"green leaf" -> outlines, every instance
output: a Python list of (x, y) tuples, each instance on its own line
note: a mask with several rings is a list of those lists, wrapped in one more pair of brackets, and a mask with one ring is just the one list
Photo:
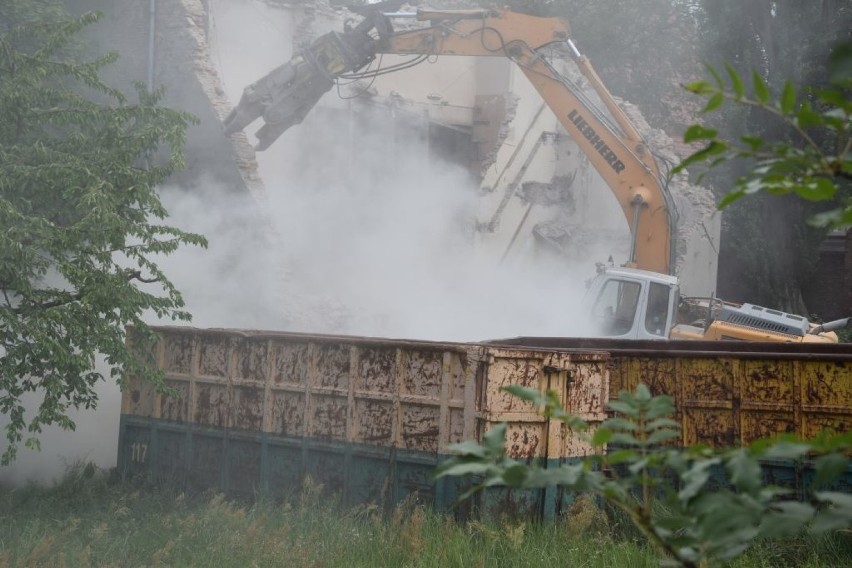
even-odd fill
[(485, 447), (473, 441), (469, 440), (449, 445), (448, 450), (453, 453), (465, 456), (471, 456), (481, 458), (489, 457)]
[(724, 101), (724, 97), (722, 93), (716, 93), (709, 98), (702, 112), (706, 113), (714, 110), (718, 108), (722, 105)]
[(625, 402), (617, 400), (608, 402), (608, 407), (612, 410), (618, 413), (634, 418), (639, 416), (639, 410), (635, 406)]
[[(847, 98), (841, 90), (837, 89), (820, 89), (816, 91), (819, 99), (827, 105), (837, 107), (843, 109), (847, 103)], [(845, 115), (840, 113), (839, 117), (843, 117)]]
[(712, 65), (706, 65), (707, 69), (713, 78), (717, 86), (720, 90), (724, 88), (724, 84), (720, 75)]
[(833, 181), (827, 178), (821, 177), (816, 177), (808, 181), (802, 185), (795, 186), (795, 193), (800, 197), (808, 201), (817, 202), (831, 200), (837, 192), (837, 187)]
[(845, 208), (838, 208), (812, 216), (808, 221), (809, 225), (822, 228), (827, 227), (835, 227), (842, 228), (852, 225), (852, 206)]
[(737, 99), (742, 99), (745, 95), (745, 89), (741, 78), (738, 73), (734, 70), (732, 66), (726, 64), (725, 68), (731, 80), (732, 86)]
[(720, 201), (718, 207), (719, 209), (723, 209), (728, 206), (732, 203), (744, 197), (746, 194), (744, 190), (740, 189), (727, 193)]
[(686, 503), (701, 493), (710, 477), (712, 468), (719, 463), (719, 459), (712, 459), (708, 460), (697, 460), (683, 473), (682, 478), (683, 485), (678, 493), (678, 497), (681, 502)]
[(815, 498), (821, 503), (822, 507), (818, 513), (814, 522), (811, 528), (813, 532), (820, 532), (830, 530), (852, 528), (852, 495), (845, 493), (824, 491), (814, 493)]
[(619, 450), (608, 452), (606, 456), (606, 463), (613, 465), (616, 465), (622, 463), (635, 461), (639, 456), (637, 451), (629, 449), (619, 449)]
[(747, 449), (739, 449), (731, 452), (727, 459), (726, 466), (730, 476), (730, 481), (738, 490), (749, 493), (753, 492), (760, 488), (762, 484), (762, 470), (757, 460), (752, 457)]
[(837, 478), (845, 472), (849, 464), (849, 460), (846, 456), (839, 454), (828, 454), (817, 458), (814, 462), (814, 467), (815, 475), (812, 483), (814, 487), (819, 487)]
[[(659, 428), (673, 428), (678, 429), (682, 426), (679, 422), (670, 418), (658, 418), (653, 420), (652, 420), (646, 424), (646, 429), (650, 431)], [(672, 404), (672, 413), (674, 412), (674, 408)]]
[(628, 467), (628, 471), (633, 475), (637, 475), (647, 468), (650, 462), (649, 458), (641, 458), (631, 463)]
[(669, 440), (676, 439), (680, 437), (680, 431), (672, 429), (661, 429), (653, 432), (648, 438), (648, 442), (654, 444), (660, 443)]
[(849, 114), (844, 109), (838, 108), (833, 108), (822, 113), (823, 125), (827, 129), (841, 133), (845, 131), (849, 128), (850, 120)]
[(505, 438), (507, 430), (507, 424), (503, 422), (492, 427), (483, 437), (483, 446), (488, 455), (503, 455), (505, 444)]
[(675, 414), (676, 410), (673, 399), (667, 395), (659, 395), (652, 398), (648, 401), (648, 406), (646, 412), (645, 417), (656, 422), (656, 419), (663, 417), (669, 417)]
[(612, 431), (604, 427), (601, 427), (596, 430), (592, 436), (591, 441), (592, 446), (596, 447), (600, 447), (606, 445), (611, 439), (612, 435)]
[(712, 85), (705, 81), (699, 81), (695, 82), (689, 83), (683, 86), (686, 90), (696, 94), (708, 94), (713, 93), (717, 91)]
[(713, 140), (704, 148), (695, 152), (689, 156), (674, 168), (673, 173), (678, 173), (691, 165), (708, 159), (714, 156), (725, 152), (729, 147), (727, 143), (717, 140)]
[(545, 395), (538, 390), (518, 385), (510, 385), (501, 388), (506, 392), (523, 400), (539, 405), (543, 405), (547, 404), (547, 399)]
[(741, 141), (748, 145), (750, 150), (754, 152), (758, 151), (764, 144), (763, 138), (759, 136), (744, 135), (740, 137)]
[(805, 128), (822, 125), (823, 123), (823, 119), (821, 115), (814, 111), (809, 102), (805, 101), (799, 109), (795, 116), (795, 122), (800, 128)]
[(448, 460), (436, 467), (435, 474), (435, 478), (464, 476), (469, 475), (476, 475), (478, 476), (487, 474), (494, 467), (490, 464), (481, 462), (461, 462)]
[(761, 76), (754, 70), (753, 76), (754, 93), (759, 103), (768, 104), (770, 101), (770, 93), (767, 85)]
[(538, 488), (556, 485), (573, 490), (585, 490), (599, 485), (603, 474), (593, 471), (589, 471), (581, 464), (563, 464), (556, 468), (543, 469), (537, 468), (530, 468), (524, 483), (524, 488)]
[(852, 494), (833, 491), (819, 491), (814, 493), (815, 498), (823, 504), (829, 504), (847, 512), (852, 519)]
[(782, 93), (780, 101), (780, 109), (784, 115), (790, 115), (794, 110), (796, 99), (796, 93), (795, 88), (790, 81), (786, 81)]
[(768, 447), (761, 453), (763, 458), (770, 459), (797, 459), (802, 457), (810, 451), (811, 447), (808, 443), (800, 443), (785, 441), (781, 441)]
[(610, 438), (610, 443), (618, 445), (622, 444), (627, 445), (640, 445), (640, 441), (634, 436), (630, 434), (617, 432), (612, 434)]
[(615, 417), (617, 418), (606, 419), (601, 425), (602, 429), (634, 431), (639, 428), (635, 422), (623, 418)]
[(587, 422), (580, 418), (564, 412), (555, 412), (554, 415), (557, 419), (561, 420), (568, 428), (576, 432), (584, 432), (589, 429), (589, 425)]
[(697, 124), (695, 124), (688, 127), (683, 136), (684, 143), (691, 143), (698, 140), (715, 138), (718, 134), (717, 130), (711, 128), (707, 128)]
[(852, 449), (852, 431), (848, 432), (835, 432), (823, 430), (813, 437), (809, 442), (815, 451), (826, 453), (835, 452), (845, 452)]
[(781, 538), (787, 536), (797, 536), (813, 517), (816, 510), (810, 504), (796, 501), (783, 501), (773, 505), (770, 510), (763, 518), (760, 527), (761, 536), (768, 538)]
[(815, 534), (819, 534), (824, 532), (833, 531), (844, 529), (849, 529), (852, 524), (852, 518), (843, 512), (831, 508), (818, 511), (810, 527), (811, 532)]
[(501, 477), (506, 484), (511, 487), (521, 487), (527, 478), (529, 469), (531, 468), (524, 464), (516, 464), (504, 470)]

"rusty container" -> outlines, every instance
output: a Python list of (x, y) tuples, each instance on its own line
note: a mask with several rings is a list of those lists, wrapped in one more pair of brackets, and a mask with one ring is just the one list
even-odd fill
[[(681, 425), (680, 446), (702, 444), (718, 448), (736, 447), (786, 433), (808, 439), (823, 431), (841, 433), (852, 432), (852, 344), (811, 344), (675, 341), (636, 341), (576, 338), (512, 338), (488, 343), (496, 345), (550, 350), (555, 353), (565, 350), (602, 350), (609, 353), (610, 382), (609, 395), (614, 399), (622, 389), (633, 391), (640, 382), (646, 384), (654, 394), (668, 394), (674, 399), (677, 419)], [(765, 463), (764, 471), (767, 482), (794, 488), (801, 496), (807, 492), (814, 473), (809, 461), (798, 462), (782, 461)], [(833, 488), (852, 493), (852, 468)]]
[[(479, 440), (494, 423), (509, 422), (507, 450), (510, 456), (552, 465), (588, 454), (590, 448), (560, 423), (548, 422), (533, 406), (506, 394), (500, 387), (515, 384), (559, 392), (563, 405), (593, 424), (603, 421), (609, 396), (608, 355), (600, 350), (557, 350), (528, 347), (502, 347), (473, 343), (446, 343), (251, 331), (156, 327), (160, 341), (139, 350), (163, 370), (172, 396), (156, 392), (150, 385), (129, 376), (123, 392), (118, 466), (127, 475), (141, 474), (195, 488), (216, 488), (234, 495), (282, 497), (299, 491), (306, 476), (341, 496), (345, 504), (370, 503), (391, 507), (413, 494), (441, 509), (449, 507), (463, 489), (464, 480), (433, 480), (434, 466), (447, 457), (449, 444), (470, 439)], [(505, 513), (534, 517), (557, 515), (571, 498), (553, 489), (527, 492), (493, 490), (482, 494), (473, 505), (483, 517)]]

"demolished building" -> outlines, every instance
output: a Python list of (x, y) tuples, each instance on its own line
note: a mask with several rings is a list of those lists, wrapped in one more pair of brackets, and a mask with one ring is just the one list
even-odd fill
[[(251, 149), (251, 132), (224, 137), (219, 126), (245, 86), (290, 58), (294, 50), (329, 30), (342, 28), (353, 15), (322, 0), (310, 3), (269, 0), (155, 0), (144, 10), (126, 3), (143, 33), (121, 51), (148, 55), (147, 74), (155, 85), (178, 82), (195, 85), (168, 93), (166, 102), (198, 114), (202, 124), (187, 146), (189, 168), (183, 179), (213, 175), (258, 204), (259, 216), (293, 209), (292, 203), (313, 194), (306, 210), (318, 211), (325, 188), (338, 185), (353, 204), (380, 198), (371, 187), (395, 178), (414, 177), (428, 193), (431, 177), (435, 186), (455, 185), (460, 195), (447, 197), (446, 216), (476, 245), (470, 251), (480, 265), (521, 273), (534, 263), (591, 277), (597, 262), (625, 263), (629, 246), (629, 230), (622, 211), (612, 193), (523, 74), (504, 58), (445, 57), (426, 61), (413, 68), (340, 85), (322, 99), (312, 114), (262, 154)], [(332, 241), (329, 232), (351, 222), (353, 229), (376, 224), (379, 214), (356, 221), (318, 218), (307, 231), (289, 232), (280, 219), (265, 219), (270, 246), (281, 251), (279, 298), (287, 328), (343, 332), (354, 331), (346, 322), (362, 318), (355, 301), (328, 284), (336, 272), (308, 274), (306, 258), (324, 247), (346, 249), (346, 242)], [(720, 224), (710, 191), (690, 185), (684, 177), (672, 179), (669, 187), (677, 208), (676, 272), (686, 294), (708, 296), (714, 294)], [(679, 161), (673, 141), (664, 132), (650, 128), (634, 105), (622, 103), (665, 168)], [(410, 57), (384, 55), (376, 64), (382, 67), (405, 66)], [(564, 58), (557, 63), (566, 75), (582, 86), (583, 80)], [(290, 254), (295, 241), (303, 239), (311, 253)], [(435, 2), (434, 8), (459, 8), (464, 2)], [(458, 269), (438, 267), (429, 271), (445, 271), (444, 280), (451, 280)], [(346, 271), (344, 255), (335, 257), (338, 274)], [(386, 256), (369, 265), (400, 262)], [(122, 28), (127, 27), (128, 11), (122, 12)], [(384, 211), (384, 219), (398, 212)], [(340, 201), (339, 193), (327, 200)]]
[[(411, 61), (411, 57), (383, 55), (378, 68), (415, 67), (338, 87), (336, 102), (331, 94), (323, 99), (316, 113), (328, 113), (345, 98), (355, 102), (349, 104), (349, 116), (366, 114), (366, 109), (385, 108), (395, 128), (423, 130), (430, 152), (470, 169), (480, 184), (480, 200), (474, 228), (485, 253), (504, 260), (520, 255), (556, 253), (569, 261), (602, 260), (612, 255), (617, 263), (626, 260), (627, 229), (609, 190), (520, 71), (504, 58), (442, 57), (433, 66)], [(669, 188), (674, 197), (678, 216), (675, 273), (681, 276), (688, 293), (711, 296), (715, 277), (720, 223), (709, 191), (689, 184), (684, 176), (672, 180)], [(306, 45), (330, 29), (343, 29), (346, 12), (319, 1), (310, 6), (274, 3), (280, 7), (280, 28), (292, 30), (291, 52), (300, 45)], [(663, 132), (649, 127), (635, 106), (623, 101), (622, 106), (645, 137), (660, 162), (669, 168), (679, 161), (673, 141)], [(570, 62), (554, 54), (564, 74), (593, 100), (597, 98)], [(362, 125), (348, 125), (347, 131), (356, 137), (349, 142), (357, 146), (365, 131)], [(307, 138), (310, 126), (289, 136)], [(549, 186), (549, 192), (531, 191)], [(217, 4), (211, 4), (215, 19)], [(451, 8), (466, 3), (451, 2)]]

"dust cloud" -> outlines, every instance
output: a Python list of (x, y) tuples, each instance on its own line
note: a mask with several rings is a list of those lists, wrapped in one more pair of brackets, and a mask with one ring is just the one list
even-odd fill
[[(477, 253), (474, 230), (480, 182), (463, 167), (435, 158), (417, 118), (401, 108), (371, 102), (368, 97), (345, 100), (352, 92), (329, 92), (302, 124), (291, 129), (256, 159), (269, 197), (263, 208), (281, 245), (274, 253), (283, 279), (272, 306), (281, 312), (281, 323), (275, 329), (446, 340), (475, 340), (523, 334), (570, 335), (583, 332), (573, 324), (571, 304), (582, 297), (582, 277), (566, 273), (564, 263), (522, 258), (506, 265)], [(279, 48), (271, 49), (284, 33), (297, 33), (286, 12), (261, 8), (261, 1), (212, 2), (211, 51), (225, 92), (231, 101), (238, 101), (244, 87), (288, 59), (291, 54)], [(316, 18), (314, 33), (322, 33), (328, 24)], [(252, 29), (252, 42), (246, 43), (244, 29)]]
[[(95, 386), (98, 397), (98, 405), (95, 411), (79, 411), (69, 413), (76, 424), (75, 431), (68, 431), (55, 427), (46, 427), (38, 437), (41, 444), (41, 451), (30, 450), (19, 444), (17, 459), (12, 465), (0, 468), (0, 486), (8, 485), (17, 486), (28, 483), (47, 484), (54, 482), (73, 464), (91, 462), (104, 467), (115, 466), (117, 451), (117, 437), (121, 406), (121, 395), (116, 383), (108, 381)], [(36, 409), (41, 401), (40, 393), (30, 393), (22, 399), (26, 409)], [(5, 428), (8, 419), (0, 414), (0, 448), (6, 449)], [(97, 360), (96, 367), (105, 376), (109, 377), (109, 368), (103, 360)]]
[[(476, 254), (474, 230), (478, 183), (465, 168), (435, 158), (421, 132), (403, 127), (409, 122), (392, 109), (339, 100), (330, 92), (304, 123), (288, 132), (258, 160), (268, 199), (261, 203), (240, 190), (203, 177), (187, 187), (163, 187), (162, 199), (170, 213), (169, 224), (207, 236), (209, 249), (188, 247), (160, 261), (161, 267), (182, 292), (195, 326), (245, 328), (463, 341), (526, 335), (582, 335), (582, 321), (576, 316), (588, 274), (569, 274), (561, 262), (529, 258), (505, 263)], [(116, 385), (108, 381), (98, 387), (98, 411), (72, 413), (77, 432), (44, 429), (41, 454), (21, 448), (16, 464), (0, 471), (0, 483), (49, 482), (79, 459), (107, 467), (115, 465), (121, 396)], [(243, 87), (286, 59), (282, 50), (257, 48), (275, 44), (286, 23), (277, 24), (260, 2), (228, 2), (229, 22), (241, 22), (237, 29), (219, 35), (212, 57), (220, 69), (228, 97), (236, 102)], [(263, 25), (251, 26), (249, 19), (268, 18)]]

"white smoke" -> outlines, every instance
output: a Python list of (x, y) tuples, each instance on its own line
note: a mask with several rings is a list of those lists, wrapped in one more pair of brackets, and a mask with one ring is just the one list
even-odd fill
[[(463, 168), (433, 158), (418, 134), (396, 132), (391, 110), (361, 111), (355, 121), (345, 103), (334, 103), (331, 93), (322, 101), (325, 105), (259, 157), (261, 175), (268, 190), (268, 203), (259, 204), (246, 194), (222, 187), (215, 179), (200, 179), (188, 188), (163, 187), (162, 199), (170, 213), (169, 224), (206, 235), (210, 248), (187, 247), (160, 261), (161, 267), (182, 292), (195, 326), (265, 329), (441, 340), (476, 340), (523, 335), (583, 335), (584, 327), (576, 314), (583, 292), (582, 279), (558, 263), (521, 260), (501, 265), (499, 259), (476, 256), (473, 227), (478, 187)], [(85, 459), (110, 468), (116, 461), (121, 396), (115, 384), (107, 381), (97, 389), (100, 399), (97, 411), (73, 413), (76, 433), (49, 428), (41, 435), (42, 453), (21, 449), (16, 464), (0, 471), (0, 482), (49, 481), (62, 473), (67, 463)], [(219, 16), (213, 28), (221, 31), (212, 57), (219, 62), (228, 95), (236, 102), (243, 87), (283, 62), (288, 54), (280, 49), (259, 50), (258, 46), (281, 45), (280, 33), (289, 25), (271, 18), (276, 12), (261, 2), (243, 0), (239, 2), (213, 2)]]
[[(105, 382), (95, 388), (98, 398), (97, 411), (82, 411), (69, 413), (77, 426), (73, 432), (56, 427), (46, 427), (38, 436), (42, 451), (30, 450), (20, 443), (16, 460), (12, 465), (0, 468), (0, 485), (22, 485), (26, 483), (50, 483), (58, 479), (70, 465), (80, 462), (92, 462), (105, 467), (113, 467), (116, 462), (119, 421), (121, 406), (121, 393), (115, 383)], [(36, 409), (41, 402), (41, 393), (29, 393), (21, 399), (27, 409)], [(109, 368), (104, 361), (99, 359), (95, 368), (109, 377)], [(5, 430), (1, 430), (0, 448), (5, 449)], [(0, 429), (4, 429), (7, 423), (6, 417), (0, 414)]]
[[(298, 330), (449, 340), (473, 340), (525, 333), (568, 333), (567, 312), (570, 295), (557, 270), (531, 263), (499, 267), (498, 259), (478, 257), (474, 248), (473, 229), (477, 187), (461, 167), (430, 159), (422, 144), (407, 137), (390, 140), (380, 112), (367, 121), (372, 129), (360, 132), (350, 151), (358, 153), (353, 165), (338, 167), (336, 162), (327, 158), (321, 142), (317, 148), (311, 141), (328, 141), (340, 125), (319, 112), (269, 151), (261, 165), (270, 198), (271, 210), (282, 239), (281, 255), (289, 274), (280, 304), (286, 313), (295, 315), (292, 325)], [(335, 317), (326, 320), (327, 307), (339, 307)]]
[[(269, 196), (263, 210), (274, 225), (280, 244), (268, 258), (279, 263), (284, 274), (273, 308), (281, 312), (281, 327), (292, 330), (448, 340), (474, 340), (524, 334), (569, 335), (583, 332), (570, 316), (582, 293), (582, 279), (567, 273), (564, 266), (528, 259), (501, 266), (499, 258), (484, 258), (473, 245), (478, 183), (464, 168), (433, 158), (420, 130), (405, 127), (419, 118), (398, 107), (340, 100), (332, 90), (302, 124), (292, 128), (256, 159)], [(254, 0), (212, 2), (211, 50), (225, 91), (232, 102), (240, 99), (248, 74), (255, 80), (286, 60), (285, 48), (270, 49), (285, 31), (293, 33), (292, 12), (265, 8)], [(331, 25), (318, 16), (311, 21), (315, 33), (322, 33)], [(252, 44), (244, 44), (246, 25), (252, 30)]]

